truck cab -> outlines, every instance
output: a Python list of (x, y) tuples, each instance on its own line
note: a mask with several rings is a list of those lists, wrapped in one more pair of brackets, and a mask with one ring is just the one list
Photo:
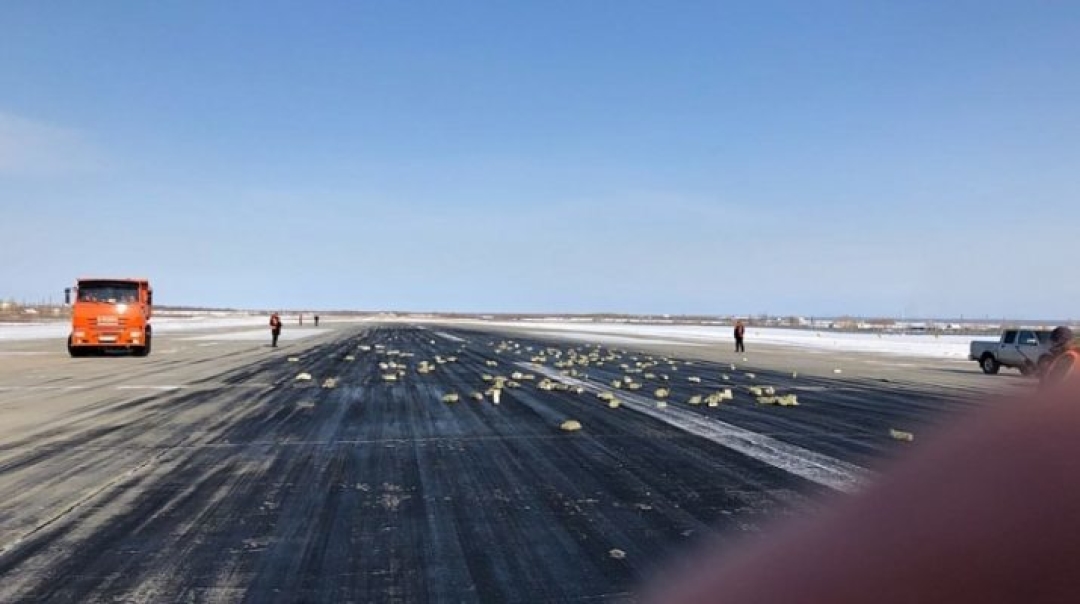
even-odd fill
[(137, 356), (147, 356), (151, 350), (152, 329), (150, 324), (153, 302), (153, 293), (147, 279), (113, 278), (80, 278), (74, 287), (65, 291), (65, 301), (72, 306), (72, 328), (67, 345), (70, 356), (75, 357), (111, 350), (128, 351)]

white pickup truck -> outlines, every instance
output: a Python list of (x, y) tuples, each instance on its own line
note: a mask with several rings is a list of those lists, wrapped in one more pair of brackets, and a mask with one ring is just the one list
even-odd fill
[(996, 374), (1002, 366), (1019, 369), (1023, 375), (1030, 375), (1041, 371), (1050, 360), (1050, 330), (1020, 329), (1008, 329), (1003, 331), (999, 341), (971, 341), (969, 359), (979, 362), (978, 363), (985, 374)]

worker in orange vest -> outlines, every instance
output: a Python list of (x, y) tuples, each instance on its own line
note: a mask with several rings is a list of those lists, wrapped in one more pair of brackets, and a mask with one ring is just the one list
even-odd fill
[(1080, 374), (1080, 350), (1074, 340), (1074, 333), (1069, 327), (1061, 326), (1053, 330), (1050, 337), (1052, 358), (1041, 377), (1043, 385), (1052, 385), (1060, 383)]

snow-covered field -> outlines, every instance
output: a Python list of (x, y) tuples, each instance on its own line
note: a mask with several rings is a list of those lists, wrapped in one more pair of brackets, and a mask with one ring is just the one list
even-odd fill
[[(859, 333), (835, 333), (829, 331), (749, 327), (746, 334), (747, 348), (760, 344), (794, 347), (810, 350), (888, 354), (920, 357), (966, 359), (972, 337), (949, 335), (914, 335)], [(547, 334), (580, 341), (605, 343), (611, 345), (654, 344), (674, 344), (707, 346), (732, 345), (733, 339), (731, 327), (705, 326), (564, 322), (501, 322), (461, 320), (438, 322), (511, 328), (539, 335)], [(231, 329), (226, 333), (193, 336), (193, 338), (226, 340), (231, 339), (254, 340), (265, 338), (266, 317), (241, 315), (207, 315), (195, 317), (156, 317), (153, 322), (155, 334), (170, 334)], [(44, 322), (40, 323), (0, 323), (0, 341), (65, 338), (71, 328), (67, 322)], [(297, 327), (294, 322), (286, 321), (283, 337), (296, 338), (314, 335), (323, 331)]]
[[(188, 318), (172, 317), (155, 317), (152, 322), (155, 335), (245, 327), (266, 327), (268, 319), (262, 316), (235, 316), (204, 316)], [(54, 322), (28, 323), (0, 323), (0, 341), (33, 340), (43, 339), (66, 338), (71, 328), (69, 323), (64, 320)]]
[[(918, 335), (855, 333), (835, 333), (830, 331), (748, 327), (745, 341), (749, 350), (756, 344), (796, 347), (811, 350), (888, 354), (919, 357), (967, 359), (972, 337), (949, 335)], [(733, 345), (734, 340), (731, 327), (721, 326), (654, 325), (638, 324), (585, 324), (578, 322), (551, 322), (535, 323), (523, 322), (482, 322), (483, 325), (507, 327), (539, 335), (547, 334), (582, 341), (621, 345), (634, 343), (667, 344)]]

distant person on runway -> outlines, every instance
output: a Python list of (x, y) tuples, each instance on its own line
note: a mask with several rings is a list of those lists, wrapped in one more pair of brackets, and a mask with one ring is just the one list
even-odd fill
[(282, 326), (282, 322), (278, 314), (279, 313), (273, 313), (270, 318), (269, 322), (272, 338), (272, 347), (277, 347)]
[(744, 339), (745, 327), (742, 321), (737, 321), (734, 329), (735, 347), (735, 352), (745, 352)]
[(319, 324), (320, 319), (319, 315), (314, 315), (314, 326), (318, 328)]

